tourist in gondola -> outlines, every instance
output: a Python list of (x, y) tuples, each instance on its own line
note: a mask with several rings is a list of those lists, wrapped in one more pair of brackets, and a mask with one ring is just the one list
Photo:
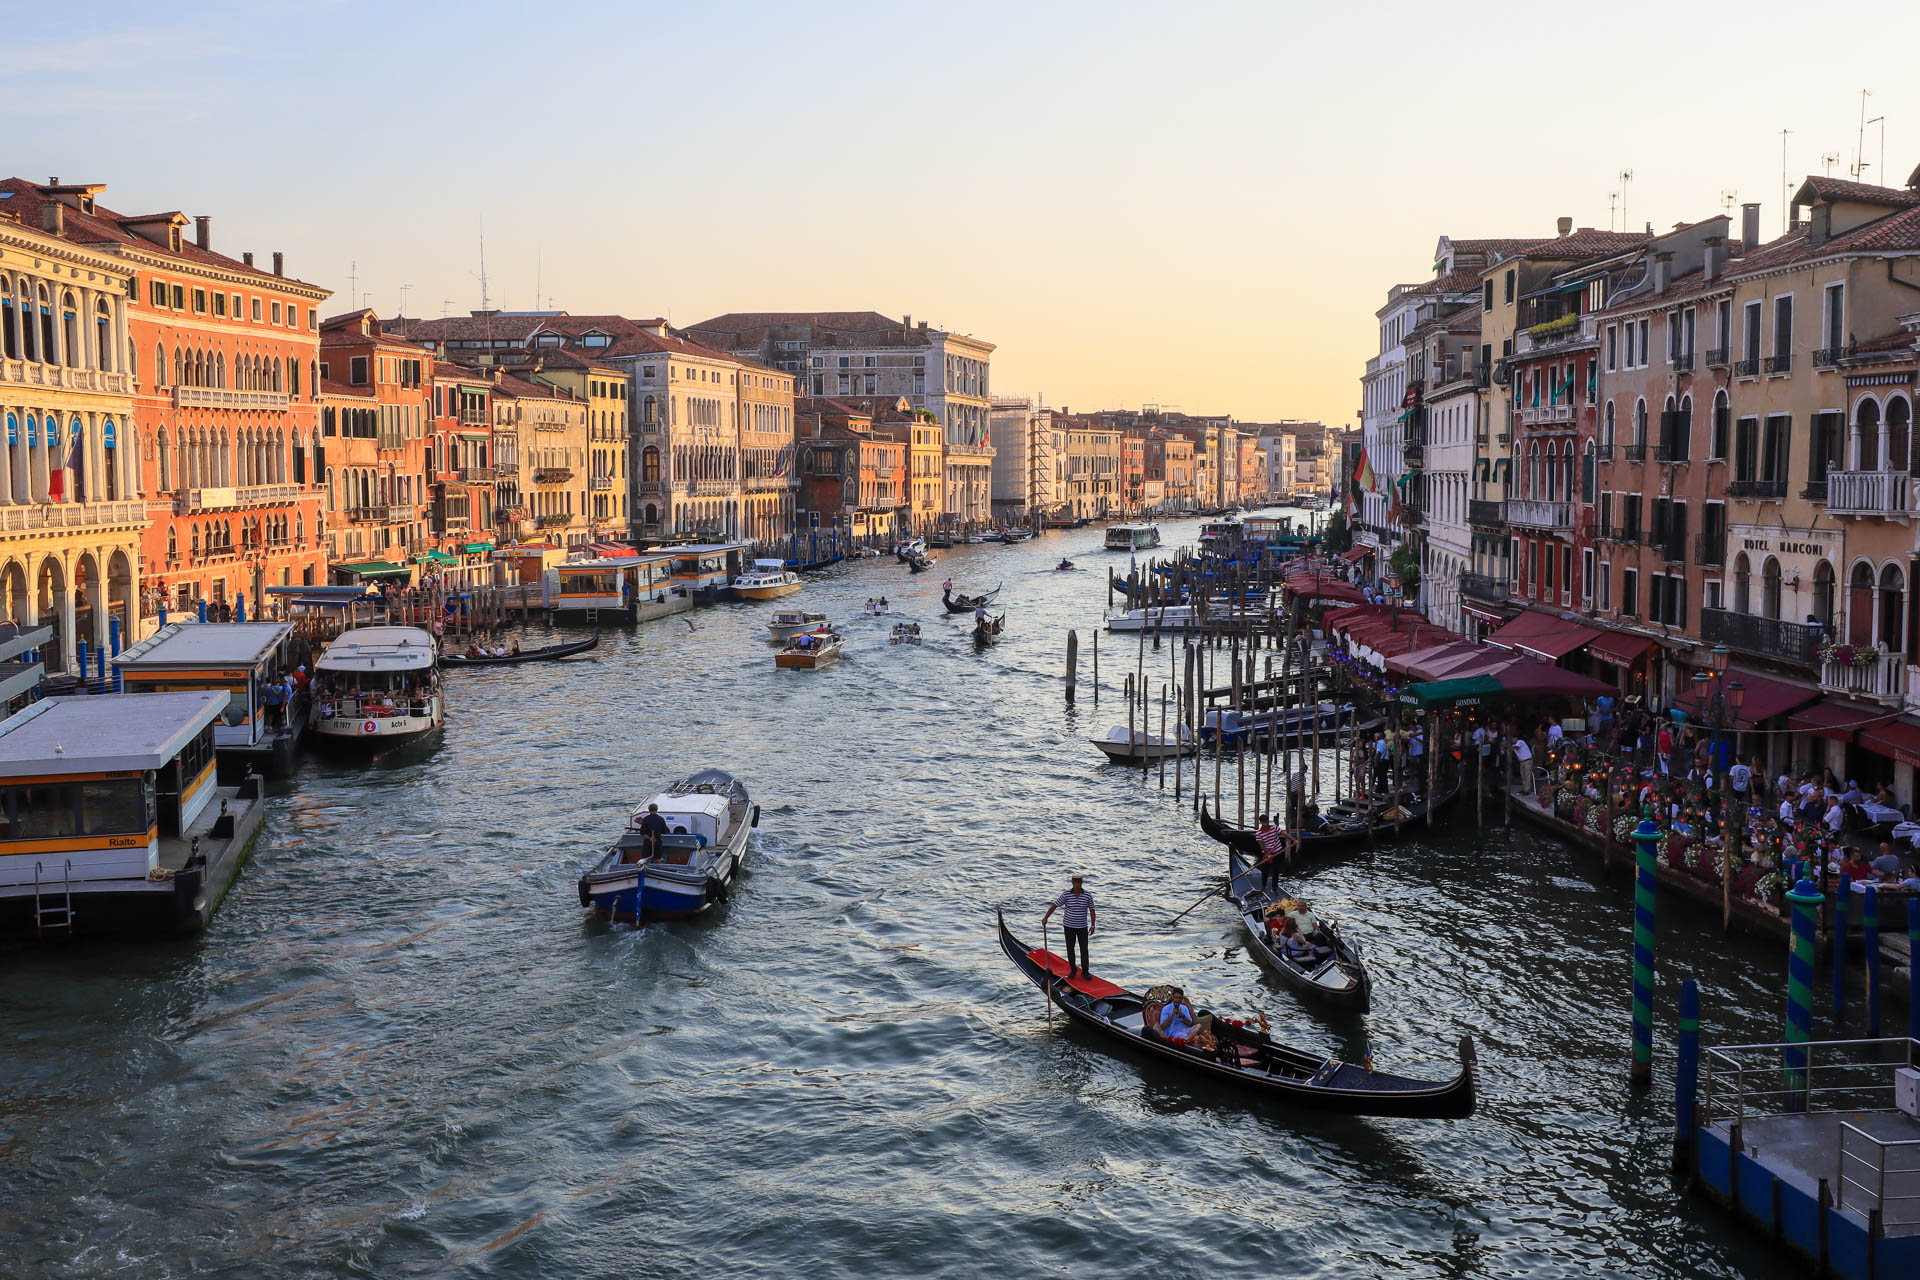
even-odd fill
[[(1079, 976), (1091, 976), (1088, 954), (1088, 940), (1096, 927), (1097, 915), (1093, 896), (1083, 888), (1083, 876), (1076, 874), (1071, 877), (1069, 889), (1062, 892), (1048, 908), (1043, 918), (1043, 930), (1057, 908), (1063, 912), (1063, 930), (1070, 979)], [(1080, 965), (1076, 968), (1073, 961), (1076, 944), (1079, 952)]]

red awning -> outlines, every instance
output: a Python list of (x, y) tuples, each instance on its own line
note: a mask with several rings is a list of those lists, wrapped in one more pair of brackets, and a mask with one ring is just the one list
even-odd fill
[(1506, 615), (1495, 610), (1472, 605), (1463, 602), (1460, 607), (1463, 612), (1481, 621), (1498, 626), (1504, 624), (1507, 620)]
[(1481, 646), (1459, 641), (1447, 641), (1431, 647), (1390, 658), (1386, 663), (1388, 670), (1408, 676), (1417, 681), (1428, 681), (1440, 678), (1441, 674), (1484, 653)]
[(1649, 637), (1617, 631), (1605, 631), (1589, 645), (1589, 652), (1592, 656), (1624, 668), (1630, 666), (1653, 647), (1654, 641)]
[(1528, 612), (1522, 614), (1486, 638), (1488, 644), (1528, 654), (1549, 661), (1555, 661), (1589, 644), (1602, 635), (1597, 629), (1542, 613)]
[(1347, 603), (1365, 603), (1365, 596), (1357, 588), (1332, 578), (1321, 578), (1317, 580), (1310, 576), (1288, 578), (1285, 584), (1288, 590), (1303, 599)]
[(1787, 728), (1797, 732), (1807, 732), (1836, 741), (1851, 742), (1856, 731), (1883, 723), (1893, 718), (1894, 713), (1858, 704), (1829, 699), (1811, 704), (1793, 713), (1788, 719)]
[(1355, 564), (1374, 553), (1372, 548), (1364, 546), (1356, 546), (1340, 554), (1340, 559), (1349, 564)]
[[(1550, 661), (1543, 661), (1522, 655), (1508, 658), (1504, 664), (1485, 673), (1498, 680), (1507, 696), (1523, 696), (1592, 698), (1616, 692), (1612, 686), (1604, 682), (1559, 668)], [(1454, 673), (1460, 676), (1480, 673), (1468, 668)]]
[[(1755, 728), (1763, 721), (1797, 710), (1818, 699), (1820, 695), (1817, 689), (1793, 684), (1736, 668), (1728, 668), (1727, 677), (1729, 682), (1736, 680), (1745, 687), (1743, 706), (1732, 727), (1746, 729)], [(1679, 707), (1695, 717), (1704, 716), (1702, 699), (1690, 689), (1675, 701)]]
[(1878, 750), (1907, 765), (1920, 766), (1920, 723), (1909, 717), (1904, 717), (1874, 725), (1859, 731), (1860, 744)]

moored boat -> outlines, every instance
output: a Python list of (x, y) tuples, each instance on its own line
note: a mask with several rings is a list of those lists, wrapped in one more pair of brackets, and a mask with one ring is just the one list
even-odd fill
[(1206, 712), (1201, 725), (1201, 739), (1209, 743), (1218, 735), (1226, 746), (1248, 745), (1258, 748), (1269, 744), (1284, 745), (1313, 737), (1316, 727), (1323, 738), (1329, 741), (1344, 728), (1354, 724), (1355, 705), (1322, 702), (1312, 707), (1285, 707), (1248, 711), (1217, 709)]
[(732, 583), (732, 590), (740, 598), (750, 600), (770, 600), (792, 594), (800, 590), (802, 582), (798, 574), (787, 569), (782, 559), (756, 559), (751, 569), (735, 578)]
[(1010, 932), (1001, 913), (998, 920), (999, 941), (1007, 958), (1065, 1014), (1071, 1024), (1098, 1035), (1107, 1044), (1126, 1048), (1171, 1067), (1268, 1098), (1325, 1112), (1386, 1117), (1467, 1118), (1475, 1112), (1476, 1058), (1470, 1038), (1460, 1038), (1461, 1070), (1450, 1080), (1423, 1080), (1370, 1070), (1370, 1062), (1356, 1063), (1279, 1044), (1265, 1031), (1195, 1006), (1194, 1036), (1170, 1040), (1154, 1027), (1171, 987), (1155, 987), (1140, 995), (1099, 977), (1069, 977), (1065, 960), (1049, 951), (1029, 947)]
[(1136, 765), (1161, 759), (1193, 754), (1197, 748), (1190, 731), (1183, 725), (1169, 738), (1135, 729), (1131, 731), (1124, 725), (1115, 725), (1103, 738), (1089, 738), (1090, 742), (1104, 754), (1110, 762)]
[[(759, 807), (751, 805), (745, 785), (722, 770), (706, 769), (674, 783), (633, 810), (619, 838), (581, 878), (578, 887), (580, 902), (604, 919), (628, 922), (684, 918), (701, 913), (723, 898), (748, 857), (750, 830), (758, 825)], [(667, 827), (651, 857), (641, 825), (654, 806)]]
[(802, 632), (830, 625), (829, 616), (824, 613), (793, 610), (776, 611), (767, 624), (772, 638), (783, 642)]
[(845, 639), (840, 634), (823, 625), (815, 630), (794, 635), (775, 657), (776, 667), (783, 669), (817, 669), (837, 660)]
[[(1396, 839), (1424, 825), (1430, 804), (1424, 797), (1412, 796), (1402, 803), (1393, 803), (1370, 809), (1367, 798), (1349, 798), (1321, 813), (1309, 811), (1299, 835), (1299, 853), (1304, 856)], [(1246, 858), (1257, 859), (1260, 855), (1254, 831), (1232, 825), (1212, 815), (1203, 803), (1200, 814), (1200, 828), (1208, 836), (1239, 851)], [(1431, 802), (1436, 814), (1458, 794), (1458, 786), (1444, 790)]]
[(1320, 919), (1326, 941), (1311, 953), (1296, 959), (1270, 927), (1295, 910), (1307, 908), (1307, 904), (1277, 888), (1271, 896), (1265, 891), (1258, 863), (1242, 858), (1237, 849), (1228, 848), (1228, 896), (1240, 912), (1252, 955), (1259, 963), (1296, 991), (1334, 1006), (1364, 1012), (1370, 1009), (1371, 981), (1358, 947), (1343, 941), (1335, 921)]
[(367, 753), (378, 752), (426, 739), (444, 725), (445, 705), (437, 668), (437, 646), (432, 635), (418, 628), (401, 626), (373, 626), (344, 630), (315, 662), (311, 728), (317, 743)]

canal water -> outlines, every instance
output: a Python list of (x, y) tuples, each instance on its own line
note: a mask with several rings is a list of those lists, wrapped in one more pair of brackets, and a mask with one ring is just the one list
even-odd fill
[[(791, 602), (829, 611), (851, 638), (843, 660), (822, 672), (775, 672), (761, 606), (727, 605), (616, 632), (585, 662), (450, 674), (451, 727), (429, 756), (364, 768), (313, 760), (278, 790), (256, 855), (204, 938), (181, 943), (28, 947), (1, 954), (0, 1247), (10, 1276), (1036, 1275), (1041, 1274), (1769, 1277), (1796, 1273), (1668, 1180), (1673, 1004), (1681, 976), (1702, 979), (1708, 1042), (1779, 1038), (1785, 961), (1771, 945), (1720, 939), (1715, 920), (1662, 902), (1658, 1086), (1643, 1099), (1627, 1092), (1631, 904), (1625, 877), (1526, 829), (1477, 836), (1465, 809), (1426, 839), (1327, 861), (1301, 883), (1372, 950), (1376, 1011), (1363, 1018), (1301, 1006), (1248, 959), (1230, 911), (1215, 901), (1168, 925), (1222, 871), (1223, 853), (1154, 782), (1105, 764), (1086, 739), (1122, 721), (1120, 642), (1103, 637), (1100, 706), (1086, 687), (1109, 555), (1094, 529), (943, 552), (936, 572), (912, 577), (890, 558), (835, 568)], [(1480, 1113), (1465, 1122), (1364, 1120), (1277, 1109), (1123, 1058), (1059, 1029), (995, 945), (996, 907), (1026, 936), (1070, 871), (1084, 872), (1100, 906), (1094, 969), (1135, 988), (1171, 979), (1232, 1014), (1265, 1011), (1287, 1038), (1412, 1074), (1451, 1075), (1458, 1035), (1474, 1035), (1482, 1064)], [(764, 809), (751, 870), (712, 917), (637, 930), (584, 923), (574, 880), (633, 805), (660, 781), (707, 765), (735, 771)], [(968, 591), (1001, 584), (1007, 639), (981, 654), (938, 601), (947, 574)], [(1081, 705), (1065, 708), (1060, 679), (1067, 628), (1082, 632)], [(924, 647), (888, 646), (897, 616), (922, 623)], [(866, 598), (886, 594), (896, 618), (861, 617)], [(1168, 546), (1193, 541), (1188, 522), (1166, 526)]]

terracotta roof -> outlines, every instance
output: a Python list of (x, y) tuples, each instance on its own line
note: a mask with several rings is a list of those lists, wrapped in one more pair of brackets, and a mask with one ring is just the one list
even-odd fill
[(1591, 228), (1580, 228), (1569, 235), (1536, 242), (1523, 252), (1521, 256), (1538, 260), (1576, 260), (1609, 256), (1643, 246), (1656, 237), (1647, 232), (1623, 232), (1601, 231)]
[(1892, 212), (1832, 237), (1819, 244), (1811, 243), (1809, 231), (1803, 228), (1766, 244), (1730, 264), (1730, 274), (1745, 275), (1791, 265), (1796, 262), (1815, 260), (1843, 254), (1920, 250), (1920, 204)]
[(546, 384), (532, 381), (513, 373), (502, 370), (498, 379), (492, 383), (493, 394), (510, 398), (524, 398), (562, 400), (577, 403), (585, 403), (569, 391)]
[[(230, 257), (198, 246), (190, 233), (183, 234), (178, 252), (149, 240), (128, 229), (132, 225), (184, 217), (177, 212), (131, 216), (115, 212), (96, 202), (92, 214), (64, 205), (62, 238), (76, 244), (107, 247), (126, 246), (145, 253), (178, 260), (184, 264), (255, 276), (265, 288), (281, 283), (312, 290), (320, 287), (291, 277), (277, 276)], [(35, 184), (19, 178), (0, 179), (0, 191), (13, 193), (3, 203), (28, 228), (43, 228), (43, 207), (58, 202), (47, 192), (83, 189), (97, 191), (101, 186), (52, 185)]]
[(371, 384), (357, 386), (341, 382), (331, 378), (322, 378), (320, 388), (322, 396), (343, 396), (372, 397), (376, 391)]
[(737, 349), (759, 348), (774, 336), (801, 336), (819, 345), (922, 347), (930, 345), (933, 331), (906, 327), (905, 320), (895, 320), (874, 311), (836, 312), (730, 313), (685, 327), (681, 331), (702, 342)]
[(1478, 269), (1462, 267), (1407, 290), (1409, 295), (1426, 295), (1448, 293), (1469, 293), (1479, 290), (1481, 273)]
[(1509, 238), (1505, 239), (1457, 239), (1449, 241), (1456, 255), (1481, 255), (1504, 258), (1522, 252), (1544, 242), (1538, 238)]
[(1912, 189), (1899, 189), (1822, 176), (1808, 176), (1795, 194), (1794, 203), (1809, 203), (1816, 200), (1860, 202), (1891, 207), (1908, 207), (1920, 205), (1920, 192)]

